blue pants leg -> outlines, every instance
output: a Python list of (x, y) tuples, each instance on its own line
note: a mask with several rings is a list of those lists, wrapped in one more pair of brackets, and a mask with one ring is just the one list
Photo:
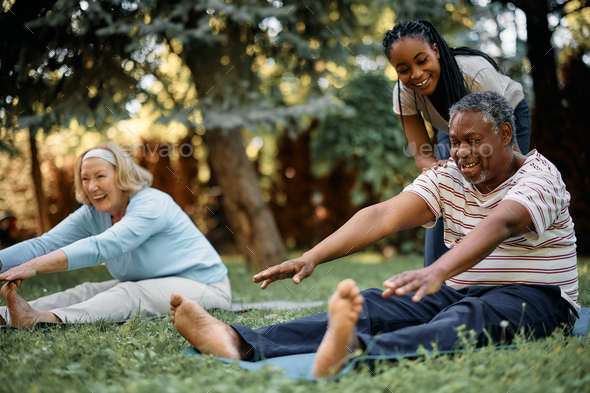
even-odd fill
[(517, 106), (514, 110), (515, 120), (516, 136), (516, 140), (518, 145), (520, 149), (523, 154), (527, 154), (529, 151), (530, 143), (531, 125), (530, 114), (530, 110), (527, 102), (524, 98)]
[[(365, 346), (369, 346), (371, 355), (388, 355), (415, 352), (421, 344), (425, 349), (431, 349), (434, 342), (441, 351), (455, 349), (458, 339), (457, 327), (464, 326), (464, 331), (474, 331), (477, 345), (486, 345), (490, 336), (493, 342), (498, 342), (502, 339), (511, 340), (520, 327), (524, 325), (526, 333), (538, 338), (549, 336), (555, 329), (569, 322), (569, 305), (561, 296), (559, 287), (543, 285), (507, 285), (490, 287), (479, 286), (469, 287), (459, 290), (462, 299), (448, 306), (430, 320), (420, 325), (407, 327), (393, 331), (384, 330), (382, 334), (377, 336), (369, 334), (359, 333), (359, 337)], [(508, 327), (504, 329), (500, 326), (502, 321), (508, 321)]]
[[(432, 319), (442, 310), (463, 297), (459, 292), (445, 286), (436, 294), (427, 296), (419, 303), (412, 302), (410, 296), (383, 298), (381, 289), (374, 288), (365, 290), (361, 292), (364, 299), (362, 312), (356, 325), (357, 333), (362, 334), (374, 335), (382, 331), (391, 331), (422, 324)], [(247, 326), (231, 325), (247, 343), (254, 347), (254, 360), (296, 354), (316, 352), (323, 337), (327, 330), (328, 320), (328, 315), (324, 312), (295, 320), (290, 322), (265, 327), (253, 330)]]
[[(494, 341), (499, 341), (503, 332), (499, 322), (506, 320), (509, 324), (504, 337), (510, 341), (521, 322), (538, 337), (546, 336), (563, 323), (567, 323), (569, 310), (567, 302), (561, 299), (559, 287), (539, 285), (507, 285), (494, 287), (469, 287), (458, 291), (445, 286), (435, 294), (426, 296), (421, 302), (413, 303), (410, 295), (383, 299), (379, 288), (361, 291), (364, 298), (363, 309), (356, 326), (358, 336), (364, 346), (369, 348), (372, 355), (391, 355), (413, 352), (421, 345), (430, 350), (431, 343), (437, 343), (439, 349), (445, 350), (454, 348), (458, 338), (456, 328), (465, 324), (465, 330), (475, 330), (478, 343), (486, 343), (485, 327)], [(253, 360), (305, 353), (315, 352), (327, 330), (328, 320), (327, 313), (320, 313), (285, 323), (265, 327), (253, 330), (246, 326), (232, 326), (254, 350)], [(522, 303), (526, 303), (524, 312)]]

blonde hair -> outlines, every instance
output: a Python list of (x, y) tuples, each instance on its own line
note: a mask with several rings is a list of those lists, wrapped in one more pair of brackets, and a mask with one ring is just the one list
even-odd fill
[(77, 157), (74, 166), (74, 183), (76, 200), (80, 203), (87, 205), (92, 205), (82, 186), (81, 171), (82, 160), (85, 154), (89, 151), (95, 149), (103, 149), (112, 153), (117, 164), (115, 170), (115, 186), (119, 189), (131, 196), (146, 188), (151, 186), (153, 181), (153, 175), (146, 169), (136, 164), (131, 157), (129, 153), (125, 152), (121, 147), (112, 142), (105, 142), (91, 148), (87, 149)]

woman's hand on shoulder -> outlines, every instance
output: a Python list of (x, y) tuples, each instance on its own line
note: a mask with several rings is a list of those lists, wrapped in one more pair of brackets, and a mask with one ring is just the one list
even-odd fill
[(286, 261), (278, 265), (269, 267), (253, 276), (253, 282), (257, 283), (262, 282), (261, 289), (265, 289), (269, 284), (275, 281), (291, 278), (295, 284), (299, 284), (304, 279), (310, 276), (314, 271), (316, 264), (305, 256), (305, 254), (296, 259)]
[(430, 170), (428, 169), (433, 169), (435, 170), (439, 168), (439, 166), (445, 168), (447, 167), (448, 162), (450, 162), (454, 160), (451, 158), (447, 159), (449, 160), (439, 160), (433, 163), (430, 168), (426, 168), (425, 166), (422, 170), (424, 172)]

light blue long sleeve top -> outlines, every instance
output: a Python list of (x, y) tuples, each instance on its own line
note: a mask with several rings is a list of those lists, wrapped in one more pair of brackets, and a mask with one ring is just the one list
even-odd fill
[(60, 249), (66, 254), (68, 261), (68, 270), (72, 270), (104, 263), (111, 275), (116, 279), (123, 281), (133, 281), (174, 276), (183, 277), (207, 284), (217, 282), (226, 277), (227, 269), (217, 252), (189, 218), (168, 194), (152, 188), (146, 188), (130, 198), (125, 214), (119, 222), (112, 224), (110, 214), (98, 211), (92, 206), (83, 205), (47, 233), (0, 251), (0, 261), (2, 265), (2, 272), (55, 250)]

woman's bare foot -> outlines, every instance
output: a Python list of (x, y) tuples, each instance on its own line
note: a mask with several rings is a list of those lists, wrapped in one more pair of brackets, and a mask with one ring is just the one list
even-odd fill
[[(342, 368), (347, 355), (361, 346), (355, 333), (355, 326), (358, 320), (358, 317), (362, 310), (362, 303), (363, 299), (355, 282), (351, 279), (347, 279), (339, 283), (336, 291), (329, 300), (328, 309), (328, 314), (329, 318), (327, 330), (318, 349), (314, 366), (314, 377), (329, 377), (335, 375)], [(355, 348), (351, 348), (352, 343), (356, 343)]]
[(10, 326), (22, 329), (29, 329), (39, 322), (60, 322), (61, 320), (51, 312), (35, 311), (17, 292), (18, 285), (13, 282), (9, 282), (4, 285), (0, 291), (2, 296), (7, 304), (10, 316)]
[(228, 325), (216, 319), (195, 302), (178, 294), (172, 294), (170, 302), (171, 308), (171, 318), (177, 331), (186, 339), (198, 350), (202, 353), (235, 360), (241, 360), (242, 358), (240, 349), (243, 345), (242, 340), (238, 333)]

